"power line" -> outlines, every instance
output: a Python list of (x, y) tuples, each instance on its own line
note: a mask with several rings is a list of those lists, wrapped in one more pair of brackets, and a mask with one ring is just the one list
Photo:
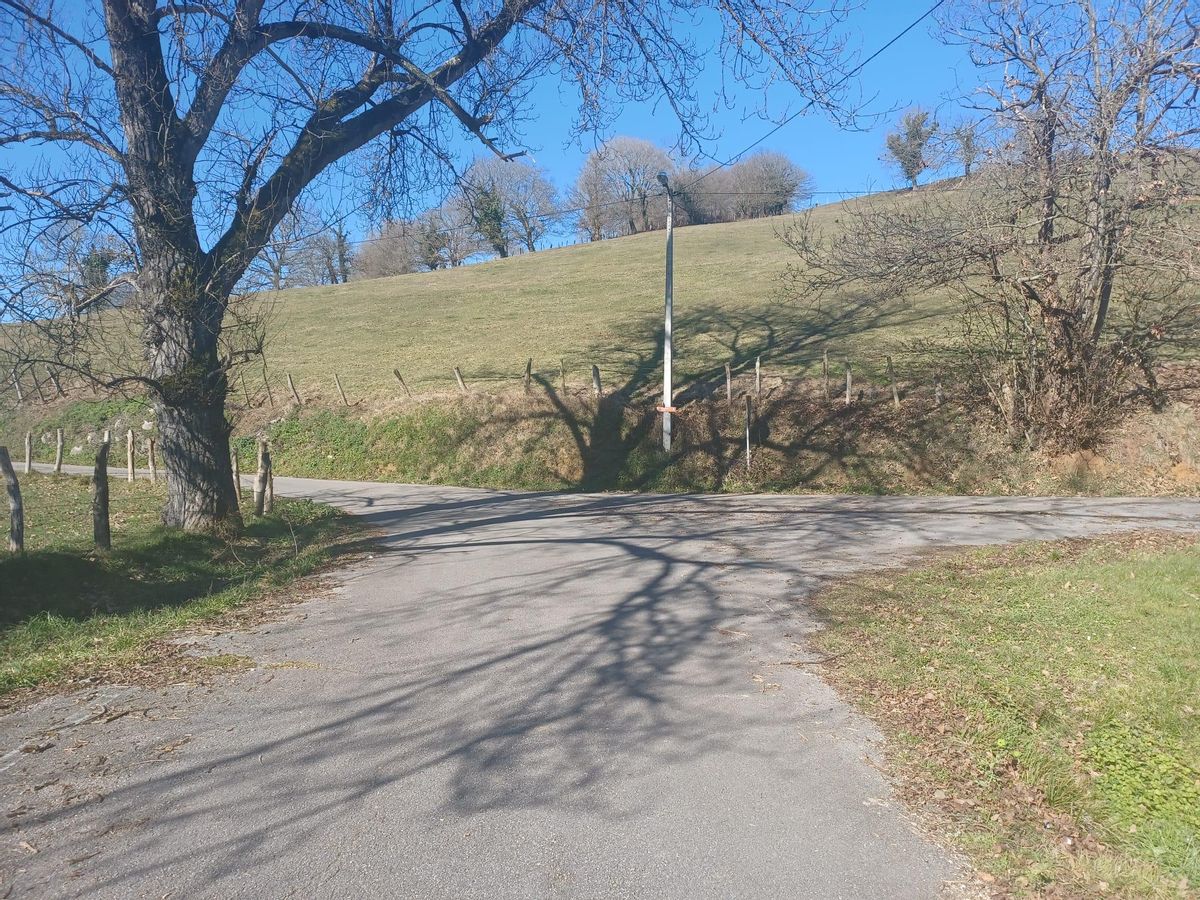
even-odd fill
[[(848, 72), (828, 89), (831, 93), (863, 70), (866, 66), (896, 43), (939, 8), (948, 0), (938, 0), (934, 4), (902, 30), (873, 52), (857, 66)], [(686, 186), (685, 189), (693, 187), (713, 173), (729, 166), (813, 107), (817, 101), (815, 97), (806, 104), (785, 118), (757, 139), (726, 161), (714, 167)]]
[[(798, 110), (786, 117), (761, 136), (725, 161), (718, 164), (680, 189), (689, 190), (716, 172), (730, 166), (814, 106), (817, 101), (814, 97)], [(937, 0), (927, 10), (869, 55), (830, 87), (828, 91), (834, 91), (861, 72), (864, 68), (885, 52), (948, 1)], [(559, 210), (549, 213), (533, 215), (527, 218), (543, 221), (563, 217), (582, 212), (630, 202), (632, 198), (624, 198), (616, 200)], [(435, 229), (432, 233), (446, 234), (473, 227), (473, 223), (463, 222)], [(874, 192), (868, 191), (825, 191), (808, 192), (812, 195), (824, 195), (859, 196)], [(346, 242), (356, 246), (385, 239), (383, 235)], [(771, 192), (706, 192), (703, 196), (775, 193)], [(662, 196), (666, 191), (656, 191), (652, 196)]]

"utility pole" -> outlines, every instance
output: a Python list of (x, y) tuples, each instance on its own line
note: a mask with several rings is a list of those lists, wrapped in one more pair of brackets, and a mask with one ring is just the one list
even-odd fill
[(670, 453), (672, 445), (672, 433), (673, 393), (672, 376), (673, 354), (672, 328), (673, 310), (673, 195), (669, 185), (668, 174), (661, 170), (656, 177), (665, 190), (667, 198), (665, 284), (665, 300), (663, 362), (664, 369), (663, 392), (663, 404), (659, 408), (663, 415), (662, 428), (664, 452)]

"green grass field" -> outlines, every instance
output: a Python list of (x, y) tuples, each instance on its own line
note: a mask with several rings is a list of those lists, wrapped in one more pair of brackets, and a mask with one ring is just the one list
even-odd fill
[[(655, 232), (440, 271), (263, 295), (273, 307), (267, 355), (276, 399), (285, 397), (284, 372), (292, 373), (305, 399), (338, 400), (331, 374), (339, 372), (350, 399), (399, 396), (400, 390), (391, 373), (396, 366), (416, 392), (456, 390), (451, 368), (458, 365), (471, 386), (491, 389), (516, 380), (531, 357), (536, 370), (557, 384), (560, 359), (566, 362), (569, 378), (579, 387), (590, 381), (590, 365), (597, 364), (608, 386), (638, 389), (661, 378), (659, 352), (664, 276), (664, 232)], [(882, 372), (884, 353), (892, 353), (903, 370), (905, 339), (934, 332), (944, 323), (942, 306), (933, 301), (883, 313), (851, 298), (819, 308), (784, 295), (782, 276), (793, 255), (776, 236), (792, 218), (784, 217), (677, 229), (675, 243), (675, 308), (676, 370), (681, 384), (720, 370), (727, 361), (744, 366), (761, 353), (770, 374), (811, 373), (825, 348), (837, 365), (848, 355), (862, 372)], [(840, 208), (834, 204), (816, 213), (832, 226)], [(262, 373), (246, 372), (250, 391), (261, 392)]]
[(1200, 885), (1200, 620), (1200, 546), (1193, 537), (1134, 537), (982, 550), (947, 558), (904, 574), (876, 576), (836, 587), (816, 601), (830, 623), (817, 642), (831, 657), (822, 672), (875, 716), (891, 739), (891, 761), (916, 805), (937, 807), (962, 846), (1005, 895), (1167, 897), (1193, 896)]
[(277, 500), (273, 515), (250, 523), (242, 534), (230, 539), (167, 530), (158, 525), (163, 499), (162, 485), (111, 479), (112, 551), (98, 553), (91, 546), (90, 482), (82, 477), (33, 474), (20, 476), (26, 516), (26, 554), (0, 554), (0, 699), (18, 689), (63, 683), (81, 675), (126, 677), (134, 670), (169, 666), (174, 656), (159, 639), (189, 624), (216, 619), (263, 597), (321, 566), (351, 546), (357, 532), (351, 521), (330, 508), (308, 502)]
[[(678, 229), (676, 237), (676, 453), (669, 462), (657, 451), (665, 233), (656, 232), (441, 271), (260, 295), (245, 302), (269, 306), (265, 373), (258, 360), (234, 373), (228, 406), (244, 471), (253, 464), (253, 437), (269, 436), (280, 474), (540, 489), (1016, 492), (1196, 492), (1200, 482), (1192, 480), (1194, 420), (1179, 439), (1152, 435), (1155, 452), (1134, 461), (1123, 438), (1101, 484), (1061, 484), (1075, 476), (1003, 443), (970, 382), (953, 303), (939, 295), (879, 307), (858, 296), (815, 302), (786, 295), (784, 274), (794, 256), (779, 238), (790, 217)], [(133, 428), (138, 437), (150, 411), (136, 399), (103, 398), (77, 389), (67, 401), (0, 409), (0, 440), (19, 456), (26, 432), (33, 432), (37, 459), (52, 459), (54, 428), (64, 428), (68, 463), (89, 461), (88, 433)], [(762, 394), (756, 398), (756, 463), (744, 471), (742, 413), (721, 403), (725, 363), (733, 366), (736, 398), (754, 388), (754, 363), (762, 356)], [(845, 208), (835, 203), (812, 211), (826, 234), (838, 235)], [(884, 361), (891, 355), (905, 406), (892, 412)], [(855, 404), (841, 403), (846, 361), (853, 363)], [(590, 390), (592, 365), (598, 366), (607, 403), (598, 406)], [(526, 361), (533, 358), (535, 378), (528, 396), (519, 387)], [(948, 403), (933, 410), (934, 376), (941, 377)], [(417, 398), (410, 402), (391, 373), (399, 368)], [(285, 382), (290, 373), (305, 403), (296, 409)], [(461, 396), (452, 376), (458, 365), (471, 391)], [(827, 350), (830, 366), (825, 390), (817, 380)], [(127, 323), (109, 330), (128, 339), (139, 330)], [(350, 404), (344, 407), (333, 380), (338, 373)], [(559, 361), (566, 363), (567, 390), (562, 390)]]

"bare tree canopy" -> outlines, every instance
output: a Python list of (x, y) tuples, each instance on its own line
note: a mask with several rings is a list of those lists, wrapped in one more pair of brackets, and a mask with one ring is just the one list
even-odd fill
[(668, 153), (651, 142), (637, 138), (623, 136), (612, 139), (591, 153), (585, 161), (572, 194), (573, 205), (581, 210), (579, 217), (579, 230), (591, 240), (621, 236), (665, 227), (665, 206), (651, 202), (651, 197), (662, 193), (656, 177), (660, 171), (674, 172), (675, 166)]
[(465, 174), (463, 189), (469, 203), (481, 194), (493, 198), (496, 204), (497, 221), (490, 235), (480, 235), (502, 256), (507, 256), (511, 246), (516, 245), (527, 252), (534, 252), (538, 241), (557, 218), (559, 206), (555, 189), (544, 170), (523, 160), (511, 160), (492, 156), (476, 160)]
[(1112, 426), (1121, 408), (1140, 397), (1161, 403), (1154, 362), (1200, 338), (1200, 212), (1195, 201), (1200, 183), (1200, 27), (1187, 0), (987, 0), (945, 23), (946, 32), (969, 44), (973, 58), (990, 73), (1003, 72), (1003, 82), (983, 92), (992, 105), (992, 140), (986, 163), (956, 189), (850, 204), (842, 220), (856, 240), (832, 242), (808, 220), (789, 231), (787, 239), (805, 263), (793, 271), (802, 294), (819, 297), (827, 289), (868, 291), (887, 301), (947, 290), (961, 305), (964, 341), (975, 371), (1015, 440), (1074, 448), (1091, 446)]
[[(165, 522), (188, 528), (213, 528), (238, 516), (231, 480), (225, 404), (229, 369), (257, 347), (241, 330), (227, 331), (231, 293), (297, 201), (324, 172), (352, 156), (375, 167), (370, 185), (394, 198), (443, 174), (463, 132), (497, 153), (515, 141), (531, 90), (542, 77), (558, 77), (580, 96), (574, 128), (581, 132), (607, 126), (625, 102), (660, 97), (679, 119), (686, 139), (703, 136), (705, 122), (695, 88), (696, 58), (714, 52), (734, 77), (753, 85), (786, 82), (829, 109), (843, 80), (843, 48), (834, 30), (846, 10), (842, 0), (727, 0), (709, 5), (682, 0), (594, 3), (589, 0), (462, 0), (414, 4), (377, 0), (213, 0), (201, 4), (148, 0), (0, 0), (0, 171), (9, 292), (4, 308), (8, 339), (29, 362), (43, 357), (112, 388), (135, 385), (148, 393), (156, 409), (168, 485)], [(66, 326), (24, 286), (24, 252), (45, 228), (62, 221), (82, 223), (125, 244), (133, 261), (141, 363), (129, 348), (98, 354), (95, 339), (78, 334), (97, 317), (83, 317)], [(698, 47), (693, 26), (702, 13), (721, 25), (716, 48)], [(35, 158), (14, 148), (39, 147)]]
[(705, 224), (781, 215), (795, 211), (798, 206), (812, 197), (812, 180), (809, 174), (781, 153), (763, 150), (750, 155), (730, 166), (683, 172), (677, 178), (679, 202), (687, 224)]
[(982, 126), (979, 122), (966, 119), (959, 119), (943, 132), (943, 163), (953, 162), (961, 167), (963, 176), (970, 176), (974, 165), (979, 158), (982, 148), (983, 137), (981, 133)]
[(286, 288), (310, 286), (329, 283), (339, 283), (338, 248), (338, 235), (311, 206), (299, 202), (283, 218), (260, 253), (251, 264), (241, 283), (242, 289), (251, 291), (262, 290), (280, 291)]
[(368, 279), (455, 267), (484, 251), (485, 247), (476, 234), (470, 214), (461, 198), (453, 198), (441, 206), (424, 212), (415, 218), (390, 221), (366, 239), (355, 256), (353, 268), (355, 278)]

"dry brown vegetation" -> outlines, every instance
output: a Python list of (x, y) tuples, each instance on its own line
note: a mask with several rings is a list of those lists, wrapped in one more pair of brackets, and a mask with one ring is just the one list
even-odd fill
[[(980, 417), (977, 401), (952, 394), (939, 406), (929, 385), (901, 383), (901, 407), (895, 408), (888, 388), (869, 384), (854, 388), (852, 404), (846, 406), (841, 384), (832, 385), (827, 399), (820, 380), (765, 379), (761, 398), (753, 402), (750, 465), (745, 460), (745, 395), (753, 395), (753, 377), (744, 375), (735, 382), (733, 403), (726, 401), (723, 381), (698, 385), (685, 394), (678, 415), (676, 454), (668, 460), (658, 448), (658, 418), (653, 397), (615, 392), (598, 401), (582, 389), (564, 394), (544, 381), (529, 395), (511, 391), (488, 395), (441, 395), (417, 401), (380, 401), (352, 408), (309, 408), (276, 421), (260, 409), (240, 421), (237, 434), (271, 433), (278, 471), (296, 475), (536, 489), (701, 491), (792, 491), (872, 493), (1109, 494), (1192, 494), (1200, 492), (1200, 422), (1195, 404), (1179, 401), (1158, 414), (1147, 409), (1130, 417), (1095, 451), (1058, 456), (1044, 450), (1014, 450), (1002, 430)], [(252, 465), (250, 439), (240, 442), (244, 465)]]

